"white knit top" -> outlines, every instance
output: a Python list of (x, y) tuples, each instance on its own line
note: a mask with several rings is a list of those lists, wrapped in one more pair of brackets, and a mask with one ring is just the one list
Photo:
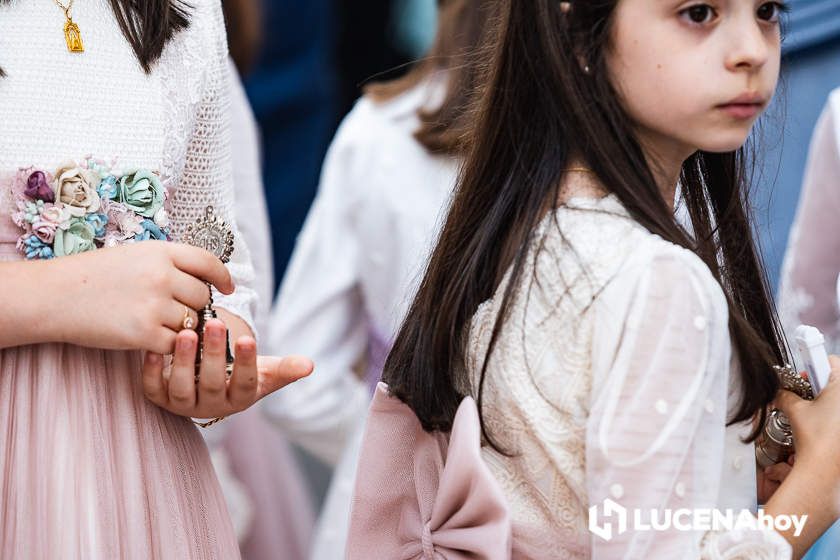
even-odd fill
[[(233, 224), (232, 162), (230, 140), (227, 46), (220, 0), (190, 0), (190, 26), (171, 40), (150, 75), (146, 75), (118, 26), (108, 0), (76, 0), (71, 13), (84, 41), (85, 53), (69, 53), (64, 38), (64, 12), (51, 0), (17, 0), (0, 6), (0, 66), (7, 76), (0, 79), (0, 173), (30, 166), (56, 168), (68, 160), (80, 161), (88, 156), (110, 161), (116, 158), (119, 168), (142, 167), (160, 172), (172, 194), (169, 210), (173, 238), (178, 241), (188, 224), (202, 215), (206, 206), (212, 204), (222, 218)], [(237, 242), (229, 267), (237, 290), (232, 296), (214, 295), (216, 304), (238, 315), (252, 325), (256, 299), (249, 251), (235, 228)]]

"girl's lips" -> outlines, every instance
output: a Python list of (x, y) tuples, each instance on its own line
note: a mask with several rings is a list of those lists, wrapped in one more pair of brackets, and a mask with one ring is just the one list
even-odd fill
[(732, 117), (738, 119), (748, 119), (754, 117), (760, 113), (764, 105), (760, 103), (730, 103), (728, 104), (720, 105), (718, 108)]

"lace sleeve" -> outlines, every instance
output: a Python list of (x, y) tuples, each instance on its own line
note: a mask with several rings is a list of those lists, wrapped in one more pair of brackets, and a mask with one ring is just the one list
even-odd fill
[(236, 224), (234, 208), (230, 111), (231, 107), (225, 29), (220, 2), (213, 0), (197, 3), (192, 23), (202, 31), (206, 31), (203, 56), (206, 61), (203, 90), (194, 109), (194, 125), (187, 146), (183, 168), (170, 205), (172, 237), (177, 241), (181, 239), (187, 226), (203, 215), (206, 206), (213, 205), (219, 216), (234, 227), (235, 247), (228, 267), (236, 288), (232, 295), (226, 296), (214, 291), (215, 304), (241, 317), (255, 333), (254, 322), (258, 298), (254, 286), (254, 272), (249, 251)]
[(634, 558), (661, 559), (686, 558), (790, 558), (790, 549), (782, 536), (770, 529), (741, 531), (735, 536), (726, 531), (681, 530), (673, 525), (649, 530), (682, 508), (712, 510), (717, 507), (723, 472), (728, 385), (728, 318), (722, 294), (710, 290), (712, 278), (677, 254), (657, 255), (633, 277), (638, 279), (633, 287), (619, 278), (609, 286), (598, 303), (598, 322), (621, 326), (613, 348), (596, 345), (593, 355), (596, 386), (586, 434), (586, 479), (591, 521), (598, 526), (617, 510), (605, 510), (608, 499), (626, 510), (626, 531), (613, 523), (611, 535), (592, 534), (592, 557), (602, 559)]
[(840, 89), (833, 93), (827, 106), (818, 122), (812, 139), (797, 212), (784, 261), (779, 300), (779, 309), (784, 329), (791, 340), (795, 328), (802, 323), (818, 327), (825, 334), (827, 350), (831, 353), (840, 352), (840, 311), (838, 307), (836, 287), (840, 265), (840, 182)]

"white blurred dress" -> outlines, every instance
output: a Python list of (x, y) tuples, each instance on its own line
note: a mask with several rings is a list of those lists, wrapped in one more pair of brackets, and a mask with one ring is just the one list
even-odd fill
[[(299, 353), (310, 356), (317, 366), (314, 374), (263, 400), (266, 413), (289, 438), (336, 467), (324, 510), (319, 520), (311, 559), (320, 560), (343, 559), (352, 490), (361, 436), (373, 385), (379, 379), (389, 348), (419, 282), (427, 256), (435, 240), (457, 175), (458, 161), (448, 157), (431, 155), (412, 136), (419, 126), (417, 110), (440, 102), (441, 83), (427, 82), (386, 103), (376, 103), (363, 96), (341, 126), (324, 163), (319, 192), (300, 235), (272, 315), (267, 343), (273, 353)], [(358, 370), (363, 368), (367, 383), (359, 379)]]
[[(650, 233), (633, 220), (614, 194), (601, 199), (575, 197), (543, 220), (530, 247), (521, 283), (514, 289), (512, 303), (487, 366), (483, 399), (483, 419), (490, 434), (509, 456), (485, 446), (483, 455), (507, 496), (513, 521), (514, 558), (551, 558), (646, 559), (707, 558), (788, 559), (791, 551), (785, 539), (773, 530), (697, 532), (629, 530), (606, 540), (588, 531), (589, 507), (598, 506), (602, 521), (606, 498), (628, 509), (709, 508), (756, 511), (756, 477), (753, 446), (740, 442), (750, 427), (741, 424), (725, 428), (726, 414), (737, 403), (737, 371), (732, 367), (727, 308), (723, 291), (699, 257)], [(510, 272), (491, 299), (480, 306), (471, 321), (466, 365), (474, 393)]]
[(779, 310), (785, 330), (791, 341), (795, 327), (802, 323), (818, 327), (826, 337), (826, 347), (829, 353), (840, 353), (840, 309), (838, 303), (837, 283), (840, 272), (840, 174), (840, 88), (831, 94), (813, 134), (797, 212), (790, 234), (783, 266), (779, 297)]
[[(210, 448), (211, 458), (229, 509), (244, 560), (304, 560), (309, 551), (314, 519), (309, 492), (295, 456), (284, 437), (271, 427), (256, 405), (202, 432)], [(237, 162), (233, 174), (236, 217), (240, 232), (251, 252), (255, 274), (253, 286), (260, 299), (253, 319), (259, 341), (264, 335), (272, 300), (273, 272), (269, 225), (261, 175), (258, 127), (233, 62), (229, 65), (232, 131), (231, 145), (233, 161)]]
[[(838, 303), (837, 283), (840, 272), (840, 88), (831, 93), (813, 134), (796, 217), (791, 229), (783, 266), (778, 301), (780, 315), (785, 332), (792, 345), (794, 331), (798, 325), (805, 324), (817, 327), (825, 336), (828, 353), (840, 354), (840, 309)], [(808, 558), (834, 558), (840, 556), (840, 524), (836, 524), (810, 549)]]

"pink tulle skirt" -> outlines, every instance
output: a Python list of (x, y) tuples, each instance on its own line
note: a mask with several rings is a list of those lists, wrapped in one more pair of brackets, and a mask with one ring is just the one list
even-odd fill
[(33, 559), (234, 559), (240, 556), (230, 519), (202, 437), (188, 419), (173, 415), (148, 402), (142, 394), (139, 352), (104, 351), (61, 344), (44, 344), (0, 350), (0, 553), (0, 558)]

